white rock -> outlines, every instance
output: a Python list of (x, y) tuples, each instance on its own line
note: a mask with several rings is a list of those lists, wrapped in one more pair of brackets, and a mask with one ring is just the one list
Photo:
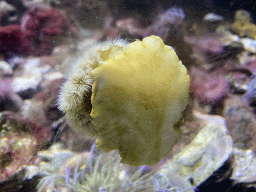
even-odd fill
[(256, 40), (254, 40), (250, 38), (243, 38), (239, 41), (243, 44), (245, 50), (250, 52), (252, 53), (256, 53)]
[(232, 177), (230, 178), (240, 183), (255, 183), (256, 181), (256, 159), (251, 149), (245, 150), (235, 148), (234, 150), (235, 162), (235, 166)]
[(13, 70), (9, 63), (8, 63), (4, 61), (0, 61), (0, 75), (2, 76), (13, 75)]
[(17, 15), (14, 15), (8, 14), (15, 11), (16, 9), (13, 5), (9, 4), (5, 1), (0, 1), (0, 15), (3, 16), (1, 15), (6, 15), (8, 16), (8, 20), (10, 21), (14, 21), (17, 20), (18, 16), (17, 18)]
[(19, 93), (21, 93), (29, 90), (34, 92), (40, 85), (40, 84), (43, 80), (43, 75), (48, 72), (51, 68), (49, 65), (46, 65), (41, 67), (40, 64), (40, 59), (29, 59), (31, 60), (27, 60), (23, 67), (22, 76), (18, 77), (15, 77), (13, 80), (12, 85), (14, 92)]
[(45, 80), (50, 81), (54, 81), (55, 80), (64, 78), (64, 75), (62, 73), (58, 72), (54, 72), (44, 75)]
[(1, 1), (0, 4), (1, 9), (0, 7), (0, 13), (2, 14), (7, 12), (10, 11), (15, 11), (16, 10), (15, 7), (9, 4), (5, 1)]
[(12, 83), (12, 87), (14, 91), (14, 92), (19, 93), (26, 91), (30, 89), (35, 90), (39, 87), (39, 85), (42, 80), (42, 75), (39, 75), (35, 76), (26, 76), (18, 77), (14, 78)]
[(215, 22), (224, 20), (225, 19), (221, 16), (214, 13), (209, 13), (207, 14), (203, 17), (203, 19), (204, 21)]
[(39, 167), (38, 167), (34, 165), (29, 165), (31, 166), (26, 166), (24, 167), (25, 171), (25, 178), (27, 179), (31, 179), (35, 176), (39, 174)]
[(17, 56), (13, 56), (15, 57), (12, 57), (8, 59), (8, 63), (10, 64), (12, 68), (14, 68), (18, 66), (19, 66), (25, 62), (25, 59), (23, 57)]
[(225, 120), (223, 117), (215, 115), (216, 116), (211, 115), (201, 114), (200, 112), (194, 111), (194, 116), (199, 119), (206, 123), (205, 125), (189, 145), (183, 149), (180, 153), (177, 154), (165, 164), (160, 169), (159, 173), (164, 174), (168, 177), (172, 175), (172, 174), (176, 174), (187, 180), (193, 180), (193, 184), (195, 187), (198, 186), (208, 178), (224, 164), (229, 158), (232, 153), (233, 147), (233, 142), (231, 137), (228, 133)]
[(22, 108), (21, 113), (23, 116), (24, 117), (32, 121), (34, 121), (40, 124), (44, 124), (46, 121), (46, 116), (44, 112), (44, 106), (42, 101), (38, 101), (33, 99), (28, 99), (24, 101), (24, 104)]

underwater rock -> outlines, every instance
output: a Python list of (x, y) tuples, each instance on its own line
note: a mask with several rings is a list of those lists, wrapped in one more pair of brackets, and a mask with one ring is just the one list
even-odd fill
[(223, 46), (224, 46), (222, 41), (219, 36), (211, 34), (210, 35), (199, 37), (194, 37), (186, 36), (185, 38), (185, 42), (192, 45), (193, 47), (193, 49), (198, 49), (198, 51), (202, 51), (207, 54), (211, 54), (209, 53), (216, 54), (220, 54), (223, 50)]
[(235, 180), (238, 183), (244, 183), (248, 185), (253, 184), (256, 182), (256, 159), (254, 154), (252, 150), (251, 149), (245, 150), (234, 148), (234, 155), (235, 163), (233, 173), (231, 179)]
[(24, 165), (24, 167), (18, 171), (7, 180), (3, 181), (0, 182), (0, 191), (6, 192), (9, 191), (15, 192), (24, 190), (27, 192), (34, 192), (37, 184), (38, 182), (38, 178), (37, 173), (38, 175), (38, 169), (36, 166), (32, 165), (30, 166)]
[(37, 101), (34, 99), (26, 99), (22, 108), (21, 113), (23, 117), (30, 121), (34, 121), (40, 124), (45, 124), (46, 122), (46, 116), (44, 112), (43, 103), (42, 101)]
[(204, 21), (213, 22), (218, 22), (223, 20), (225, 19), (221, 16), (214, 13), (210, 13), (206, 14), (203, 18)]
[(234, 43), (241, 44), (243, 48), (241, 52), (238, 55), (239, 67), (246, 68), (252, 72), (250, 73), (255, 73), (256, 71), (256, 69), (254, 65), (253, 67), (253, 62), (255, 62), (256, 48), (256, 40), (249, 38), (239, 38), (238, 40), (234, 41)]
[[(182, 151), (175, 155), (162, 166), (158, 172), (167, 176), (172, 176), (172, 174), (177, 174), (183, 178), (192, 181), (192, 185), (196, 187), (202, 183), (208, 178), (216, 171), (228, 161), (232, 154), (233, 146), (233, 142), (231, 137), (228, 133), (228, 128), (227, 130), (225, 119), (220, 116), (213, 116), (199, 113), (201, 112), (194, 111), (193, 113), (196, 118), (202, 121), (201, 122), (204, 126), (197, 135), (188, 146), (185, 147)], [(229, 171), (233, 167), (231, 166), (225, 171)]]
[(208, 72), (204, 70), (199, 69), (195, 67), (191, 67), (191, 85), (190, 90), (195, 96), (195, 97), (200, 103), (205, 104), (215, 104), (219, 102), (225, 98), (229, 92), (229, 84), (225, 76), (225, 74), (223, 74), (219, 71)]
[(11, 78), (0, 78), (0, 111), (11, 111), (16, 112), (20, 111), (22, 106), (23, 106), (23, 101), (21, 97), (13, 91), (11, 83), (12, 83), (11, 80), (12, 82)]
[(42, 86), (46, 88), (48, 86), (51, 84), (54, 84), (54, 81), (61, 80), (62, 80), (64, 79), (64, 75), (62, 73), (58, 72), (52, 72), (45, 74), (44, 77), (45, 80)]
[(192, 52), (191, 57), (196, 59), (196, 61), (200, 66), (209, 68), (209, 63), (213, 63), (212, 62), (214, 59), (219, 57), (224, 51), (224, 43), (219, 35), (213, 34), (209, 33), (211, 34), (209, 34), (202, 36), (199, 37), (187, 36), (184, 37), (184, 41), (188, 44), (192, 46)]
[(247, 103), (242, 100), (241, 96), (237, 95), (229, 95), (229, 97), (225, 100), (224, 105), (223, 116), (225, 117), (227, 124), (227, 126), (234, 141), (234, 146), (241, 149), (252, 149), (256, 152), (255, 123), (256, 125), (255, 115), (252, 108), (249, 107)]
[(16, 21), (17, 21), (18, 17), (18, 16), (19, 15), (15, 14), (16, 10), (16, 8), (10, 4), (9, 4), (5, 1), (1, 1), (0, 4), (0, 22), (1, 26), (5, 26), (10, 24)]
[(243, 45), (245, 50), (253, 54), (256, 54), (256, 40), (249, 38), (241, 38), (240, 41)]
[(145, 33), (145, 36), (154, 35), (161, 37), (161, 39), (165, 42), (171, 32), (176, 32), (177, 34), (176, 33), (177, 36), (181, 35), (182, 32), (181, 31), (183, 22), (185, 18), (185, 14), (182, 8), (181, 8), (173, 7), (175, 8), (170, 8), (168, 9), (164, 12), (158, 15), (154, 21), (152, 23), (150, 27), (149, 26)]
[(65, 80), (63, 74), (62, 74), (58, 72), (51, 72), (44, 74), (44, 81), (40, 84), (41, 89), (34, 95), (35, 100), (37, 100), (37, 102), (42, 102), (43, 104), (42, 110), (43, 109), (46, 116), (48, 122), (51, 121), (55, 121), (62, 117), (63, 113), (59, 110), (57, 105), (57, 101), (61, 87), (63, 84)]
[(248, 88), (247, 83), (248, 85), (249, 79), (250, 71), (245, 69), (238, 69), (235, 71), (236, 70), (231, 71), (227, 77), (228, 80), (231, 88), (231, 93), (236, 94), (241, 94), (246, 92)]
[(246, 87), (247, 88), (247, 92), (246, 93), (243, 97), (243, 100), (249, 103), (250, 105), (255, 106), (256, 102), (256, 75), (252, 75)]
[(217, 69), (222, 67), (227, 68), (231, 68), (235, 66), (238, 62), (239, 54), (245, 50), (243, 44), (238, 36), (233, 35), (225, 29), (217, 29), (220, 30), (216, 33), (212, 33), (199, 37), (195, 37), (185, 36), (185, 42), (192, 45), (192, 51), (193, 49), (192, 57), (196, 58), (197, 62), (204, 68), (210, 71), (213, 71)]
[(29, 76), (19, 77), (15, 77), (12, 83), (13, 88), (16, 93), (17, 93), (24, 99), (32, 98), (33, 96), (33, 95), (38, 88), (38, 85), (39, 87), (41, 80), (42, 82), (42, 77), (37, 75), (33, 76)]
[(163, 190), (152, 190), (152, 191), (149, 189), (142, 192), (151, 191), (149, 192), (171, 191), (184, 192), (182, 191), (190, 192), (194, 192), (198, 190), (190, 183), (190, 181), (184, 178), (177, 174), (171, 173), (171, 174), (160, 172), (162, 173), (158, 172), (154, 175), (154, 183), (160, 187), (161, 188), (160, 186), (167, 186), (165, 187), (161, 187), (165, 189)]
[(49, 71), (50, 70), (50, 66), (48, 65), (41, 66), (40, 59), (30, 59), (23, 65), (22, 74), (19, 75), (21, 76), (17, 76), (13, 78), (12, 87), (15, 93), (17, 93), (24, 99), (32, 98), (34, 94), (39, 88), (40, 84), (43, 80), (43, 74)]
[(4, 61), (0, 61), (0, 77), (12, 76), (13, 74), (13, 70), (9, 63), (8, 63)]
[(222, 43), (223, 41), (224, 45), (227, 45), (231, 43), (232, 42), (241, 40), (240, 39), (240, 37), (239, 36), (234, 34), (231, 32), (230, 31), (228, 27), (228, 26), (223, 25), (219, 25), (216, 29), (215, 31), (219, 36), (220, 34), (220, 39)]
[(13, 56), (7, 59), (7, 61), (14, 70), (18, 68), (18, 67), (24, 63), (25, 63), (25, 58), (21, 57), (22, 56), (17, 56), (13, 55)]
[[(50, 2), (54, 2), (57, 0), (52, 0), (45, 2), (47, 1), (41, 0), (28, 0), (30, 1), (24, 0), (26, 1), (22, 0), (23, 5), (28, 9), (32, 8), (37, 7), (44, 9), (49, 9), (50, 7)], [(19, 1), (21, 0), (16, 0)]]
[(225, 19), (221, 16), (214, 13), (210, 13), (206, 14), (203, 18), (203, 20), (206, 24), (209, 30), (213, 32), (214, 31), (215, 31), (218, 26), (220, 23), (220, 22), (224, 20)]
[(2, 102), (13, 94), (14, 92), (11, 85), (11, 80), (12, 82), (11, 78), (0, 78), (0, 102)]
[(0, 135), (1, 137), (8, 136), (12, 133), (15, 132), (19, 133), (23, 130), (22, 128), (22, 124), (20, 120), (20, 116), (19, 116), (12, 112), (1, 112), (0, 115)]
[(23, 168), (23, 166), (28, 165), (26, 164), (32, 163), (31, 159), (36, 151), (37, 145), (37, 141), (34, 137), (29, 135), (24, 136), (21, 136), (15, 133), (11, 133), (7, 136), (2, 136), (0, 139), (0, 181), (6, 180), (8, 179)]
[(249, 70), (250, 70), (252, 74), (256, 74), (256, 58), (252, 58), (251, 61), (247, 62), (248, 65), (247, 66)]
[(51, 139), (52, 134), (52, 130), (46, 126), (43, 126), (34, 120), (29, 121), (31, 120), (26, 119), (18, 113), (10, 112), (11, 111), (5, 112), (0, 113), (0, 124), (1, 128), (0, 132), (0, 136), (7, 136), (11, 134), (12, 133), (18, 134), (20, 137), (28, 135), (34, 137), (39, 145), (44, 144), (44, 142), (46, 142), (50, 139)]

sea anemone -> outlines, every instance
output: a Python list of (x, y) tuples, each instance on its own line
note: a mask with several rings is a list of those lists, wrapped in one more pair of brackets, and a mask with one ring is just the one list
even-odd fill
[[(181, 135), (179, 127), (182, 120), (182, 113), (185, 109), (188, 103), (190, 80), (186, 68), (178, 58), (173, 48), (164, 44), (160, 37), (155, 36), (145, 37), (142, 41), (138, 40), (128, 45), (123, 41), (117, 41), (100, 44), (92, 48), (90, 52), (74, 67), (68, 80), (64, 85), (61, 92), (59, 100), (60, 109), (66, 112), (74, 127), (79, 130), (86, 129), (85, 131), (98, 137), (96, 141), (97, 147), (103, 149), (104, 153), (114, 150), (119, 150), (122, 159), (121, 163), (137, 166), (144, 165), (155, 165), (168, 153)], [(93, 82), (91, 102), (92, 106), (91, 116), (93, 120), (94, 127), (88, 127), (88, 113), (90, 97), (89, 90)]]

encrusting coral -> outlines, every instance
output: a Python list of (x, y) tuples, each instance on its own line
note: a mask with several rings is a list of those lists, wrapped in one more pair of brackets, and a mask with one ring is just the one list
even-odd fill
[(236, 10), (234, 17), (234, 21), (232, 25), (231, 26), (232, 31), (233, 31), (239, 35), (239, 36), (244, 37), (244, 36), (249, 37), (255, 39), (256, 39), (256, 25), (251, 22), (251, 18), (250, 13), (244, 10), (238, 10), (237, 12)]
[(89, 90), (94, 79), (91, 99), (92, 107), (91, 116), (93, 119), (94, 129), (90, 128), (85, 131), (98, 136), (96, 141), (97, 147), (103, 149), (104, 153), (114, 150), (118, 150), (122, 159), (121, 163), (137, 166), (144, 165), (155, 165), (168, 153), (181, 135), (179, 125), (182, 119), (182, 113), (185, 109), (188, 103), (190, 80), (186, 68), (179, 59), (172, 47), (166, 46), (160, 38), (156, 36), (145, 37), (142, 41), (138, 40), (126, 46), (127, 43), (120, 41), (106, 43), (91, 49), (96, 53), (89, 52), (87, 56), (74, 67), (68, 80), (63, 87), (59, 100), (60, 109), (67, 113), (73, 125), (76, 129), (87, 129), (84, 119), (88, 119), (87, 110)]

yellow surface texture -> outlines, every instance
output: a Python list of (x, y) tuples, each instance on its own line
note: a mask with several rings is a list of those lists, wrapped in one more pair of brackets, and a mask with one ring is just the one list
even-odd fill
[(142, 41), (138, 40), (128, 45), (124, 51), (120, 52), (113, 57), (99, 64), (91, 73), (94, 80), (92, 96), (92, 110), (91, 115), (95, 128), (98, 133), (98, 137), (96, 141), (97, 147), (103, 149), (104, 153), (113, 150), (119, 150), (122, 159), (121, 163), (137, 166), (144, 165), (155, 165), (168, 153), (181, 135), (179, 127), (182, 117), (182, 113), (188, 104), (190, 80), (189, 76), (185, 67), (177, 56), (174, 50), (170, 46), (166, 46), (160, 38), (155, 36), (145, 37)]

